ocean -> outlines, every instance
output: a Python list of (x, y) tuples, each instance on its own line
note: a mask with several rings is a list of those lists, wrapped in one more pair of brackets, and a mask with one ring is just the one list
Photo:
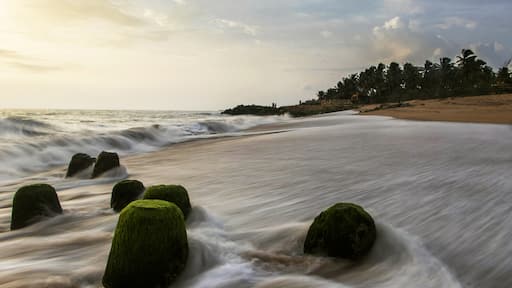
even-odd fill
[[(0, 182), (0, 287), (100, 287), (118, 215), (109, 208), (111, 188), (117, 181), (128, 178), (142, 181), (146, 187), (158, 184), (183, 184), (189, 191), (193, 209), (187, 223), (190, 253), (186, 269), (172, 287), (426, 287), (512, 287), (512, 139), (512, 125), (503, 125), (405, 121), (385, 117), (353, 115), (350, 111), (300, 119), (277, 117), (222, 116), (215, 112), (90, 111), (1, 111)], [(377, 227), (377, 241), (368, 256), (358, 263), (302, 254), (302, 247), (308, 228), (315, 216), (336, 202), (353, 202), (361, 205), (374, 217)], [(13, 193), (24, 184), (46, 182), (56, 187), (64, 214), (16, 231), (9, 231), (10, 217)], [(74, 153), (83, 152), (96, 156), (102, 149), (120, 153), (123, 169), (98, 179), (64, 178), (68, 161)], [(260, 125), (266, 127), (247, 130)]]
[(124, 155), (153, 151), (172, 144), (197, 139), (210, 137), (221, 134), (225, 136), (259, 125), (275, 122), (279, 117), (254, 117), (250, 116), (226, 117), (217, 112), (140, 111), (112, 111), (104, 110), (94, 111), (72, 110), (0, 110), (0, 160), (4, 163), (0, 169), (0, 181), (14, 179), (60, 165), (66, 164), (72, 155), (79, 152), (96, 155), (103, 150), (112, 150)]

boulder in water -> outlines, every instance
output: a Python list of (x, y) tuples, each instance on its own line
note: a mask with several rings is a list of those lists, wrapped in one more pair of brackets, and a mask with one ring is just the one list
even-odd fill
[(99, 155), (93, 170), (92, 178), (96, 178), (102, 174), (112, 169), (116, 168), (120, 166), (119, 157), (117, 153), (115, 153), (103, 151)]
[(73, 156), (68, 166), (66, 177), (72, 177), (76, 175), (77, 173), (86, 169), (93, 165), (95, 163), (96, 159), (84, 153), (78, 153), (74, 155)]
[(16, 192), (13, 199), (11, 223), (11, 230), (19, 229), (31, 225), (39, 219), (43, 217), (51, 217), (60, 214), (63, 212), (55, 189), (51, 186), (47, 184), (35, 184), (22, 187)]
[(168, 287), (184, 269), (187, 261), (189, 249), (183, 214), (177, 206), (169, 202), (160, 200), (138, 200), (131, 203), (121, 212), (113, 239), (111, 248), (102, 282), (106, 288), (130, 287)]
[(141, 195), (144, 191), (145, 188), (142, 182), (135, 180), (124, 180), (117, 183), (113, 188), (111, 198), (110, 206), (114, 211), (119, 212), (129, 204), (133, 201), (137, 200)]
[(327, 254), (328, 256), (356, 260), (367, 253), (372, 247), (376, 238), (376, 228), (372, 217), (361, 207), (357, 205), (349, 203), (338, 203), (324, 211), (316, 217), (308, 232), (304, 246), (304, 253), (310, 254), (319, 253)]
[(188, 193), (184, 187), (180, 185), (156, 185), (148, 188), (144, 194), (144, 199), (155, 199), (164, 200), (176, 204), (181, 210), (186, 218), (191, 210), (191, 206)]

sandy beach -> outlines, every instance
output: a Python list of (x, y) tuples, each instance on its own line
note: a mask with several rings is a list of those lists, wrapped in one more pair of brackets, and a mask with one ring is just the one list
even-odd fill
[(457, 122), (480, 123), (512, 124), (512, 94), (505, 94), (501, 95), (494, 95), (452, 98), (428, 100), (420, 100), (406, 101), (412, 106), (372, 111), (377, 105), (368, 105), (361, 108), (361, 115), (371, 115), (390, 116), (396, 118), (403, 119), (427, 121), (444, 121)]

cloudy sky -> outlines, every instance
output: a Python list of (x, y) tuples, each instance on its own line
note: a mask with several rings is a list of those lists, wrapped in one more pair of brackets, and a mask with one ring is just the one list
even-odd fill
[(512, 1), (506, 0), (205, 0), (0, 0), (0, 108), (155, 109), (192, 110), (215, 110), (242, 103), (269, 104), (274, 101), (280, 105), (297, 103), (299, 99), (312, 99), (317, 91), (333, 86), (340, 78), (372, 64), (409, 61), (421, 65), (425, 59), (436, 61), (442, 56), (454, 57), (465, 47), (471, 48), (492, 66), (498, 67), (512, 56)]

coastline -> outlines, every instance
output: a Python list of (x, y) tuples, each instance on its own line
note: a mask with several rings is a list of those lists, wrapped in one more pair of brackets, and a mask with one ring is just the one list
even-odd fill
[(404, 102), (408, 105), (404, 107), (377, 109), (379, 105), (365, 105), (359, 109), (361, 115), (387, 116), (400, 119), (423, 121), (441, 121), (452, 122), (475, 123), (502, 124), (512, 124), (512, 94), (502, 94), (500, 95), (491, 95), (425, 100), (415, 100)]
[[(205, 287), (214, 279), (223, 287), (276, 287), (266, 283), (310, 283), (309, 287), (321, 287), (325, 283), (340, 285), (355, 283), (366, 286), (381, 280), (390, 288), (402, 283), (413, 284), (419, 282), (430, 284), (423, 287), (456, 287), (457, 281), (472, 282), (481, 287), (511, 284), (507, 254), (495, 252), (509, 249), (509, 240), (497, 243), (492, 241), (499, 231), (508, 231), (500, 211), (507, 211), (503, 199), (508, 195), (509, 161), (495, 162), (496, 155), (506, 155), (511, 138), (508, 127), (401, 121), (378, 117), (363, 117), (342, 112), (298, 119), (276, 126), (268, 125), (269, 130), (286, 130), (285, 133), (265, 133), (213, 138), (179, 143), (155, 151), (122, 157), (121, 162), (128, 172), (115, 178), (81, 179), (64, 179), (65, 166), (20, 179), (18, 183), (0, 187), (0, 231), (0, 266), (5, 267), (0, 273), (0, 286), (19, 287), (57, 286), (62, 287), (99, 287), (118, 215), (108, 207), (113, 183), (127, 177), (141, 181), (146, 186), (165, 184), (182, 184), (189, 190), (193, 211), (187, 225), (191, 244), (190, 264), (181, 280), (173, 287)], [(343, 263), (301, 256), (302, 246), (309, 224), (319, 212), (337, 202), (355, 202), (369, 210), (376, 219), (380, 235), (374, 251), (359, 267), (347, 270)], [(56, 188), (64, 211), (63, 215), (31, 226), (19, 232), (8, 232), (12, 194), (22, 184), (45, 181)], [(466, 256), (477, 249), (493, 258), (497, 273), (476, 269), (482, 260)], [(480, 234), (482, 224), (491, 227), (490, 233)], [(467, 199), (467, 195), (481, 196), (486, 198)], [(245, 279), (236, 277), (245, 270)], [(468, 172), (471, 176), (471, 183), (464, 177)], [(483, 199), (496, 210), (481, 203)], [(398, 279), (386, 275), (401, 275)], [(432, 211), (439, 211), (433, 219)], [(471, 134), (473, 141), (466, 141)]]

